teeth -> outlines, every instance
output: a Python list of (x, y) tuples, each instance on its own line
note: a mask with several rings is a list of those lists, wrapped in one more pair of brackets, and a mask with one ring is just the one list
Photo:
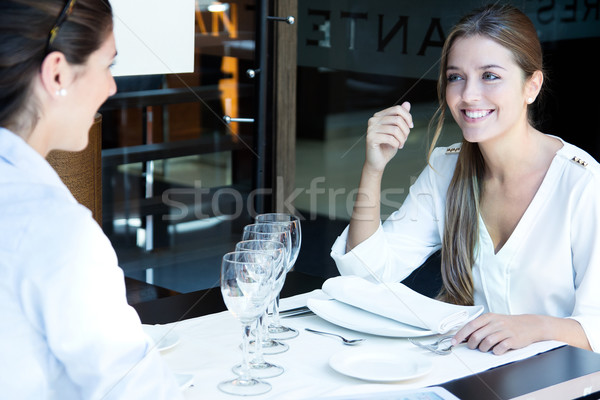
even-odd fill
[(489, 110), (485, 110), (471, 111), (465, 110), (465, 115), (466, 113), (467, 117), (475, 119), (484, 117), (485, 116), (489, 114), (490, 112)]

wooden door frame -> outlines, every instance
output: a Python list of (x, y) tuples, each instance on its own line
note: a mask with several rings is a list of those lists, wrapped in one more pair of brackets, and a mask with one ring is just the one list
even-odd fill
[[(273, 117), (274, 142), (273, 155), (273, 208), (280, 212), (289, 212), (293, 210), (284, 209), (284, 201), (294, 191), (295, 183), (296, 149), (296, 96), (297, 74), (297, 24), (290, 25), (282, 22), (275, 24), (274, 30), (273, 101), (274, 108)], [(293, 16), (298, 17), (298, 0), (274, 0), (273, 7), (273, 15), (281, 17)]]

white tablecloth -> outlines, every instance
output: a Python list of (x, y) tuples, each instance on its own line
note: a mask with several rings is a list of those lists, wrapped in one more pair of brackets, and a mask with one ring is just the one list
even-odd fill
[[(266, 360), (284, 367), (285, 371), (281, 376), (268, 379), (273, 389), (264, 395), (250, 397), (254, 399), (308, 399), (320, 396), (371, 391), (389, 391), (395, 389), (409, 389), (435, 385), (486, 370), (496, 366), (523, 359), (562, 345), (560, 342), (540, 342), (519, 350), (514, 350), (500, 356), (469, 349), (464, 345), (457, 346), (451, 355), (440, 356), (415, 347), (405, 339), (389, 338), (364, 334), (338, 327), (314, 315), (301, 317), (283, 318), (283, 323), (301, 331), (299, 336), (286, 342), (290, 347), (288, 351), (280, 354), (265, 356)], [(221, 393), (216, 387), (219, 382), (233, 378), (231, 367), (241, 362), (242, 354), (239, 347), (242, 336), (242, 326), (228, 311), (166, 325), (181, 339), (176, 346), (160, 353), (175, 373), (194, 374), (193, 386), (184, 390), (185, 399), (235, 399), (240, 397)], [(397, 353), (399, 357), (407, 357), (417, 352), (431, 358), (433, 365), (432, 371), (421, 378), (390, 384), (373, 384), (340, 374), (329, 367), (328, 360), (332, 354), (349, 348), (338, 339), (314, 334), (304, 331), (305, 326), (338, 333), (350, 338), (365, 337), (366, 341), (360, 345), (361, 349), (382, 349)], [(285, 309), (305, 305), (308, 294), (282, 299), (281, 308)]]

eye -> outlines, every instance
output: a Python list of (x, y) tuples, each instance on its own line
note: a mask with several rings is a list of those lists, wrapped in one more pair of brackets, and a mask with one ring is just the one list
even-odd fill
[(484, 72), (482, 75), (482, 79), (491, 81), (496, 80), (501, 78), (497, 75), (493, 73), (489, 72)]
[(454, 81), (462, 80), (462, 77), (458, 74), (454, 73), (447, 75), (447, 81), (450, 82), (456, 82)]

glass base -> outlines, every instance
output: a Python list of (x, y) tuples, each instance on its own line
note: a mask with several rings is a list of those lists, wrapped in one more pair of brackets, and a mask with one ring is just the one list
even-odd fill
[[(270, 355), (279, 354), (285, 352), (289, 349), (289, 345), (270, 339), (262, 342), (262, 351), (264, 355)], [(248, 348), (249, 353), (255, 353), (255, 341), (251, 340), (249, 343)]]
[(247, 396), (258, 395), (263, 394), (271, 390), (272, 386), (268, 383), (255, 379), (243, 379), (237, 378), (232, 380), (222, 382), (217, 385), (218, 389), (225, 393), (234, 395)]
[(276, 340), (286, 340), (294, 338), (298, 336), (299, 332), (293, 328), (282, 326), (269, 325), (268, 330), (270, 338)]
[[(258, 379), (272, 378), (280, 375), (284, 373), (284, 368), (280, 366), (264, 361), (259, 363), (255, 362), (250, 362), (250, 367), (249, 371), (251, 376)], [(238, 375), (241, 375), (242, 365), (240, 364), (232, 368), (233, 372)]]

